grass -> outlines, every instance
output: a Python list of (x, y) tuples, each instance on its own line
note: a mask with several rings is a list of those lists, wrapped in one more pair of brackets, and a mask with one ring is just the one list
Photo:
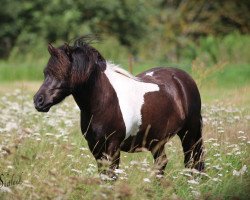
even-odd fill
[(37, 80), (42, 80), (43, 76), (42, 70), (43, 72), (43, 66), (40, 64), (36, 65), (36, 64), (25, 63), (19, 64), (21, 63), (15, 63), (3, 62), (4, 61), (0, 62), (0, 81), (3, 82), (17, 81), (24, 80), (28, 80), (32, 81)]
[(183, 154), (179, 139), (175, 136), (166, 146), (166, 151), (169, 160), (163, 180), (156, 180), (152, 172), (153, 160), (150, 153), (138, 153), (132, 154), (122, 153), (118, 182), (102, 182), (99, 178), (95, 162), (80, 131), (79, 118), (79, 111), (72, 98), (69, 98), (46, 114), (35, 112), (32, 101), (32, 96), (38, 88), (40, 83), (34, 82), (13, 82), (11, 83), (2, 83), (0, 87), (0, 169), (1, 179), (6, 182), (14, 175), (14, 177), (22, 176), (20, 184), (0, 188), (0, 199), (189, 199), (249, 199), (250, 178), (249, 171), (250, 162), (249, 157), (250, 149), (249, 122), (250, 118), (249, 109), (249, 84), (234, 89), (218, 87), (202, 87), (201, 91), (203, 102), (204, 133), (206, 153), (206, 172), (201, 174), (185, 169), (183, 165)]
[[(192, 74), (197, 81), (199, 86), (205, 86), (205, 88), (218, 87), (223, 89), (227, 89), (238, 88), (250, 83), (250, 65), (247, 63), (234, 64), (230, 63), (223, 63), (207, 67), (205, 62), (196, 61), (189, 65), (185, 64), (179, 64), (156, 62), (151, 61), (147, 62), (141, 60), (132, 63), (133, 69), (133, 74), (137, 74), (150, 68), (160, 66), (164, 66), (175, 67), (180, 68)], [(38, 60), (37, 63), (33, 61), (21, 62), (0, 61), (0, 81), (1, 83), (5, 82), (9, 83), (15, 81), (32, 81), (43, 80), (43, 70), (46, 64), (47, 60), (44, 59), (46, 56)], [(129, 60), (120, 59), (117, 63), (122, 63), (121, 66), (128, 70), (128, 65)]]

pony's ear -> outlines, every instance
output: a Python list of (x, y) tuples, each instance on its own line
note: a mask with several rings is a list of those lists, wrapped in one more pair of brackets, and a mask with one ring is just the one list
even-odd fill
[(52, 55), (57, 56), (58, 52), (56, 48), (51, 45), (53, 44), (49, 43), (48, 46), (48, 52)]

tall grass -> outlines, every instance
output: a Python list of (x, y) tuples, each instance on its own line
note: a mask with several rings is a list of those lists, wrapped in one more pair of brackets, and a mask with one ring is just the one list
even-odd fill
[[(205, 158), (206, 170), (204, 174), (184, 169), (182, 148), (178, 137), (173, 138), (166, 146), (166, 152), (168, 156), (169, 162), (165, 171), (165, 176), (160, 180), (155, 179), (153, 171), (153, 158), (149, 152), (135, 154), (122, 153), (120, 170), (116, 172), (120, 178), (115, 182), (104, 182), (99, 179), (95, 160), (88, 149), (86, 142), (80, 132), (79, 117), (79, 111), (71, 98), (67, 99), (64, 103), (52, 108), (50, 112), (45, 114), (36, 112), (32, 103), (32, 96), (34, 90), (29, 91), (30, 86), (22, 89), (14, 90), (10, 87), (8, 91), (1, 92), (0, 105), (0, 170), (1, 178), (6, 182), (13, 176), (21, 176), (21, 183), (7, 187), (3, 187), (0, 181), (0, 199), (188, 199), (249, 199), (250, 195), (248, 190), (250, 185), (249, 169), (250, 165), (249, 155), (250, 151), (249, 124), (249, 109), (234, 103), (214, 102), (203, 102), (202, 110), (204, 122), (204, 134), (206, 154)], [(221, 100), (226, 99), (228, 97), (221, 97)]]

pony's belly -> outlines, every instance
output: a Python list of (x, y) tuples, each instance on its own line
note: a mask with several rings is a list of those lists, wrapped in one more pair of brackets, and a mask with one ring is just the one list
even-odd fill
[(147, 148), (144, 143), (143, 140), (144, 134), (140, 131), (136, 133), (135, 134), (134, 136), (130, 135), (128, 138), (123, 141), (120, 147), (121, 150), (125, 152), (132, 152), (130, 153), (137, 152), (146, 151), (147, 149)]

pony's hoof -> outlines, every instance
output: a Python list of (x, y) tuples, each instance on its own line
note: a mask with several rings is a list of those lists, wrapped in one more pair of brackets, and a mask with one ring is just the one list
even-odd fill
[(162, 179), (164, 176), (164, 171), (162, 170), (158, 170), (154, 171), (154, 174), (156, 179)]
[(205, 163), (203, 162), (198, 162), (195, 166), (194, 168), (200, 172), (204, 172), (205, 170)]
[(105, 173), (100, 173), (100, 179), (103, 181), (115, 181), (119, 178), (118, 177), (114, 172), (105, 172), (107, 173), (103, 172)]

